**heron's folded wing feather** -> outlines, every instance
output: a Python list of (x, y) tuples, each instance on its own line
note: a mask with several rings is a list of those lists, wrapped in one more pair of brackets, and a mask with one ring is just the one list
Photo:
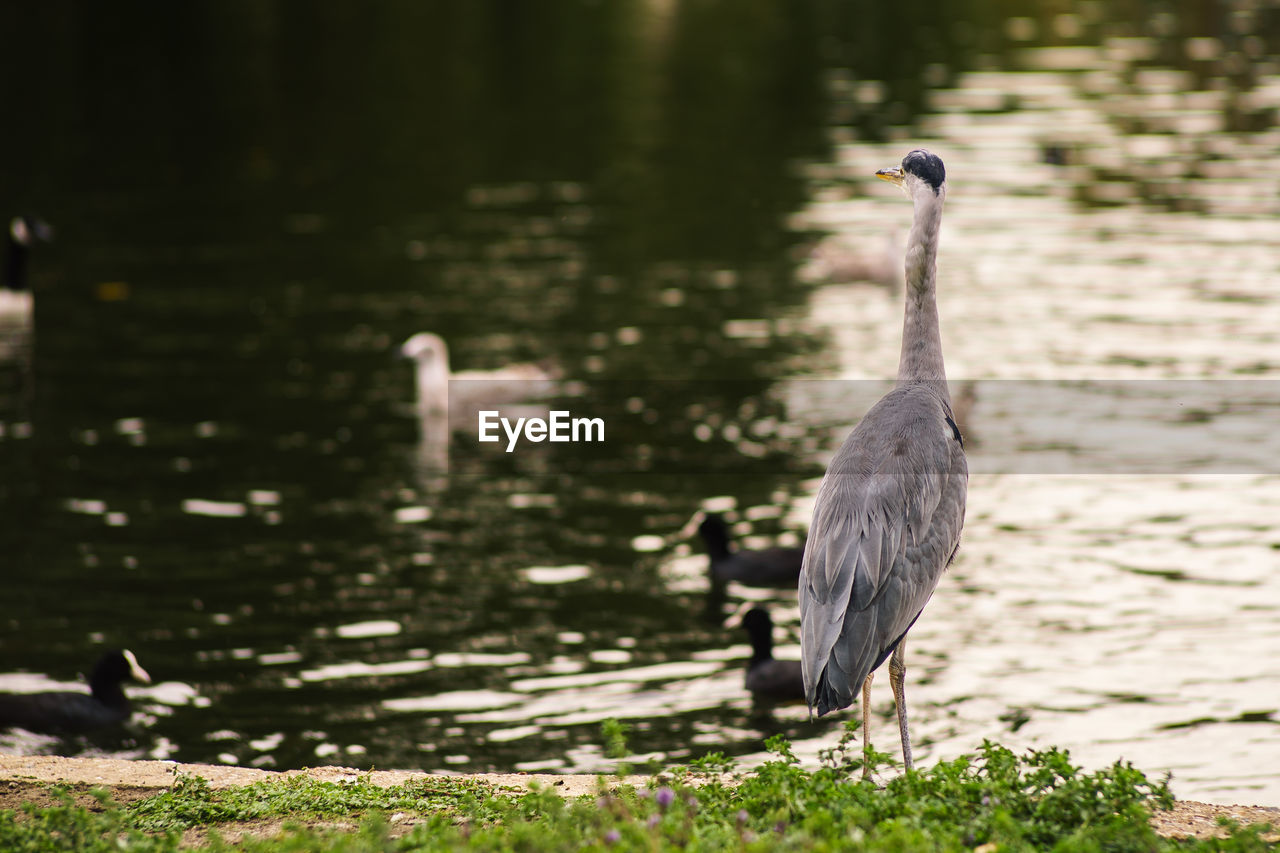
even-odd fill
[[(950, 550), (958, 539), (960, 520), (949, 519), (933, 524), (950, 474), (966, 475), (962, 448), (954, 447), (941, 427), (943, 412), (939, 400), (916, 397), (914, 422), (894, 430), (877, 421), (875, 408), (858, 426), (827, 473), (820, 487), (799, 587), (802, 629), (801, 633), (806, 693), (813, 700), (823, 669), (833, 663), (838, 672), (828, 672), (828, 686), (843, 699), (851, 699), (854, 689), (912, 623), (930, 596), (945, 565), (945, 557), (933, 567), (931, 539), (947, 539)], [(961, 485), (959, 519), (963, 519), (963, 489)]]

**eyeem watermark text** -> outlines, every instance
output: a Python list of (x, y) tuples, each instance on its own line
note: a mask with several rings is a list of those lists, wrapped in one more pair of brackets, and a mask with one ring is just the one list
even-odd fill
[(502, 440), (499, 428), (506, 435), (506, 453), (512, 453), (521, 438), (536, 443), (545, 441), (556, 442), (604, 442), (604, 422), (602, 418), (572, 417), (569, 411), (549, 411), (547, 419), (536, 417), (520, 417), (513, 420), (503, 417), (498, 410), (481, 410), (479, 414), (478, 437), (479, 442), (498, 442)]

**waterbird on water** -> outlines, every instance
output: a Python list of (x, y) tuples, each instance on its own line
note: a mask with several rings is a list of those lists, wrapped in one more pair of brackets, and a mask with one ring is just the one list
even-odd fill
[[(419, 332), (405, 341), (400, 350), (401, 355), (414, 361), (417, 397), (416, 408), (420, 417), (450, 412), (450, 382), (458, 383), (453, 386), (455, 408), (462, 414), (485, 404), (485, 400), (504, 401), (527, 399), (532, 395), (545, 394), (553, 377), (548, 371), (535, 364), (513, 364), (494, 371), (475, 371), (451, 372), (447, 345), (441, 336), (430, 332)], [(466, 426), (475, 427), (469, 421)]]
[(884, 235), (883, 248), (867, 247), (850, 243), (846, 238), (831, 237), (821, 241), (811, 248), (805, 261), (797, 271), (797, 276), (803, 281), (821, 284), (836, 284), (863, 282), (883, 286), (892, 294), (902, 289), (903, 268), (900, 252), (900, 233), (895, 229), (891, 229)]
[(28, 264), (31, 248), (37, 241), (52, 242), (53, 230), (49, 224), (38, 218), (29, 216), (15, 216), (10, 222), (6, 236), (3, 281), (0, 291), (0, 320), (10, 323), (29, 322), (32, 311), (32, 298), (28, 276)]
[(728, 593), (728, 584), (732, 581), (748, 586), (784, 589), (794, 589), (798, 580), (803, 554), (803, 548), (786, 548), (780, 547), (761, 550), (734, 549), (730, 541), (729, 528), (723, 517), (716, 513), (706, 513), (699, 525), (698, 530), (708, 553), (708, 569), (709, 587), (705, 603), (704, 618), (709, 622), (720, 622)]
[(799, 576), (804, 549), (779, 547), (762, 550), (736, 550), (731, 545), (728, 526), (723, 517), (716, 513), (707, 513), (698, 528), (709, 555), (709, 574), (713, 585), (723, 585), (734, 581), (748, 586), (793, 589)]
[(113, 650), (102, 655), (90, 672), (89, 679), (90, 693), (63, 691), (0, 694), (0, 727), (19, 727), (32, 732), (54, 734), (80, 734), (127, 721), (131, 713), (131, 705), (121, 686), (127, 680), (150, 684), (150, 676), (140, 666), (130, 650)]
[(418, 420), (420, 457), (425, 469), (442, 472), (448, 469), (448, 446), (453, 432), (470, 431), (473, 436), (477, 434), (479, 411), (496, 410), (510, 417), (547, 417), (547, 406), (528, 407), (528, 401), (550, 397), (558, 390), (557, 380), (550, 372), (535, 364), (513, 364), (494, 371), (477, 371), (451, 372), (447, 347), (442, 337), (432, 332), (419, 332), (407, 339), (400, 348), (400, 355), (414, 361), (416, 391), (415, 412)]
[(756, 606), (743, 615), (741, 625), (749, 636), (753, 651), (745, 676), (745, 687), (758, 700), (774, 702), (805, 699), (805, 693), (800, 662), (793, 660), (780, 660), (773, 657), (773, 622), (767, 610)]
[(936, 256), (946, 185), (943, 161), (922, 148), (905, 155), (899, 167), (880, 170), (875, 175), (902, 188), (914, 203), (914, 216), (905, 254), (906, 290), (902, 348), (896, 386), (868, 411), (832, 458), (819, 488), (799, 582), (803, 677), (807, 704), (820, 715), (850, 706), (861, 687), (864, 754), (870, 751), (867, 729), (872, 672), (892, 655), (889, 668), (906, 770), (913, 766), (905, 696), (905, 636), (921, 613), (958, 548), (966, 509), (967, 465), (946, 382), (936, 299)]

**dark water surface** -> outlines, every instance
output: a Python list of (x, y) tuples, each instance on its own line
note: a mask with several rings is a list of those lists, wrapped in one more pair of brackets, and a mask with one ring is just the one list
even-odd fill
[[(814, 377), (883, 378), (896, 367), (901, 305), (881, 287), (806, 274), (805, 257), (823, 232), (877, 248), (906, 233), (910, 206), (869, 175), (922, 142), (944, 155), (953, 179), (943, 249), (943, 317), (952, 377), (983, 379), (1231, 379), (1280, 377), (1276, 332), (1278, 31), (1274, 13), (1232, 3), (1194, 17), (1177, 2), (961, 20), (929, 4), (885, 38), (868, 3), (566, 2), (530, 5), (482, 2), (328, 7), (282, 3), (183, 4), (164, 14), (78, 3), (0, 11), (13, 121), (0, 139), (0, 214), (35, 211), (57, 225), (57, 240), (34, 253), (35, 329), (0, 325), (0, 567), (0, 688), (31, 688), (30, 672), (69, 682), (107, 645), (129, 646), (160, 684), (138, 692), (142, 726), (126, 740), (64, 743), (6, 735), (5, 750), (90, 751), (286, 768), (322, 763), (443, 770), (603, 768), (601, 721), (624, 718), (634, 753), (676, 762), (714, 750), (752, 756), (778, 730), (813, 752), (836, 736), (839, 720), (808, 724), (802, 709), (754, 709), (740, 679), (747, 651), (737, 631), (703, 620), (705, 559), (688, 523), (699, 508), (724, 510), (751, 544), (799, 542), (823, 459), (864, 406), (841, 397), (796, 402), (792, 381)], [(1275, 534), (1263, 508), (1280, 503), (1273, 467), (1230, 481), (1105, 476), (1057, 489), (993, 462), (973, 484), (965, 554), (917, 630), (918, 719), (926, 759), (1020, 732), (1105, 762), (1146, 738), (1145, 767), (1176, 750), (1201, 797), (1262, 799), (1280, 791), (1255, 743), (1225, 757), (1220, 744), (1246, 729), (1274, 742), (1280, 672), (1272, 662), (1229, 681), (1250, 685), (1224, 704), (1162, 680), (1164, 624), (1211, 624), (1199, 655), (1228, 654), (1240, 629), (1279, 660)], [(574, 383), (567, 406), (609, 424), (605, 446), (538, 445), (507, 455), (454, 445), (447, 477), (425, 461), (404, 339), (426, 329), (447, 339), (455, 371), (537, 362)], [(1078, 670), (1098, 671), (1124, 643), (1097, 640), (1061, 609), (1078, 605), (1152, 655), (1070, 710), (1040, 649), (1079, 649)], [(1149, 620), (1080, 603), (1078, 580), (1096, 570), (1097, 589), (1170, 602)], [(1217, 612), (1180, 592), (1201, 575), (1230, 579)], [(796, 637), (794, 594), (730, 591), (774, 602), (780, 637)], [(989, 438), (1018, 405), (988, 393)], [(1084, 712), (1142, 722), (1105, 738)], [(1205, 730), (1204, 718), (1232, 732), (1201, 743), (1164, 739)], [(1187, 565), (1179, 544), (1195, 541), (1210, 568)]]

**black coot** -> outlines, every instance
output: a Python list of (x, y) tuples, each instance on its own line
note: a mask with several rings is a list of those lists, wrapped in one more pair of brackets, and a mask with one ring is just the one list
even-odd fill
[(133, 653), (127, 650), (113, 650), (104, 654), (95, 665), (89, 676), (90, 694), (66, 691), (58, 691), (24, 694), (0, 694), (0, 727), (20, 727), (29, 731), (50, 734), (78, 734), (125, 722), (131, 714), (131, 705), (121, 686), (127, 680), (150, 684), (150, 677), (139, 665)]
[(745, 677), (745, 686), (756, 699), (777, 702), (792, 700), (803, 700), (805, 696), (802, 674), (801, 663), (795, 660), (780, 660), (773, 658), (772, 620), (768, 612), (761, 608), (753, 608), (742, 617), (742, 626), (749, 635), (753, 651)]
[(733, 550), (730, 545), (728, 525), (720, 515), (709, 512), (698, 527), (710, 557), (710, 573), (713, 586), (722, 586), (731, 580), (752, 587), (796, 589), (803, 558), (803, 548), (786, 548), (780, 547), (757, 551), (747, 550)]

